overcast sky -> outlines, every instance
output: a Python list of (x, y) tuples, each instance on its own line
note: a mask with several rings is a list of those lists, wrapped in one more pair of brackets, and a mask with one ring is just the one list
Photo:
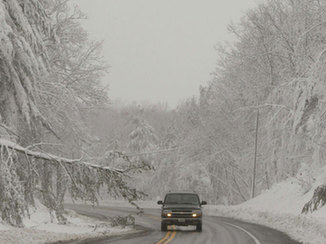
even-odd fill
[(232, 40), (227, 31), (227, 25), (232, 21), (237, 22), (246, 10), (255, 6), (258, 0), (74, 0), (73, 3), (78, 4), (82, 11), (88, 15), (89, 19), (83, 22), (92, 39), (103, 40), (103, 55), (111, 67), (109, 73), (105, 80), (110, 86), (109, 96), (113, 100), (117, 99), (127, 102), (139, 101), (160, 102), (166, 102), (172, 107), (186, 98), (198, 93), (199, 85), (207, 84), (216, 62), (216, 53), (213, 46), (219, 42)]

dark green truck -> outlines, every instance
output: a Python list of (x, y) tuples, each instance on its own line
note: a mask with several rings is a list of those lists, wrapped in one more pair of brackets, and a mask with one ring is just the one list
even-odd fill
[(203, 217), (202, 209), (202, 205), (208, 204), (204, 201), (200, 202), (199, 196), (194, 193), (169, 193), (165, 195), (164, 201), (157, 201), (158, 204), (162, 205), (161, 218), (161, 231), (167, 231), (167, 225), (187, 226), (192, 225), (196, 226), (196, 230), (200, 232), (202, 231), (202, 215)]

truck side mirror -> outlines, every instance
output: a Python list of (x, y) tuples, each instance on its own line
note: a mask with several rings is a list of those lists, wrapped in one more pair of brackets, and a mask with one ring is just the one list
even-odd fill
[(159, 205), (163, 205), (163, 204), (162, 200), (160, 200), (156, 203)]
[(201, 204), (202, 205), (207, 205), (207, 202), (206, 201), (202, 201)]

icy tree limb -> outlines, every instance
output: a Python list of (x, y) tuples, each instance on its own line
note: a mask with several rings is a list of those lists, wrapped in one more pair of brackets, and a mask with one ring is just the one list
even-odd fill
[(293, 111), (293, 109), (285, 105), (281, 104), (270, 104), (266, 103), (261, 105), (256, 106), (252, 106), (242, 107), (234, 111), (236, 111), (250, 109), (256, 109), (268, 107), (278, 107), (286, 110), (290, 112), (291, 114)]
[(215, 179), (217, 181), (223, 185), (226, 186), (230, 187), (230, 190), (234, 192), (236, 194), (240, 196), (245, 201), (247, 200), (245, 196), (242, 193), (242, 192), (235, 188), (223, 179), (222, 179), (215, 175), (211, 173), (206, 169), (203, 169), (206, 175), (210, 177)]
[(246, 201), (248, 200), (243, 193), (238, 183), (234, 174), (233, 172), (232, 177), (232, 178), (236, 186), (236, 190), (237, 189), (239, 194), (242, 198), (245, 202)]
[(296, 48), (303, 40), (303, 38), (313, 30), (318, 27), (324, 25), (326, 26), (326, 21), (324, 21), (319, 23), (318, 23), (312, 26), (303, 33), (301, 35), (298, 39), (296, 44)]
[(321, 60), (322, 56), (326, 53), (326, 49), (325, 49), (321, 51), (318, 56), (316, 63), (317, 63)]
[[(117, 157), (129, 162), (131, 164), (125, 169), (115, 169), (86, 162), (85, 159), (69, 159), (61, 157), (44, 152), (33, 151), (14, 142), (0, 138), (0, 148), (6, 148), (9, 155), (10, 151), (7, 149), (26, 155), (24, 156), (51, 162), (49, 163), (60, 165), (71, 180), (73, 187), (77, 192), (82, 193), (83, 196), (77, 196), (83, 198), (84, 196), (91, 197), (87, 200), (91, 199), (97, 201), (96, 194), (96, 187), (105, 184), (109, 186), (109, 190), (113, 193), (121, 196), (134, 206), (141, 212), (143, 210), (133, 201), (135, 201), (146, 194), (129, 187), (122, 177), (127, 177), (131, 167), (133, 169), (146, 167), (143, 165), (137, 167), (133, 165), (133, 163), (129, 158), (129, 157), (120, 152), (116, 151), (108, 153), (110, 157)], [(101, 184), (101, 180), (99, 180), (94, 184), (92, 177), (85, 172), (83, 168), (91, 169), (95, 170), (95, 174), (101, 179), (105, 180)], [(88, 183), (84, 180), (91, 180), (91, 186), (86, 187), (95, 187), (94, 189), (81, 189)], [(82, 170), (82, 178), (77, 178), (81, 176), (76, 172), (78, 168)], [(73, 167), (69, 171), (68, 167)], [(97, 183), (97, 186), (93, 185)]]
[(124, 174), (124, 170), (118, 169), (112, 169), (108, 167), (105, 167), (81, 161), (83, 159), (69, 159), (61, 157), (56, 156), (48, 153), (38, 152), (33, 151), (19, 145), (13, 142), (3, 139), (0, 138), (0, 146), (4, 146), (21, 153), (23, 153), (26, 155), (41, 159), (48, 161), (55, 161), (61, 164), (76, 165), (83, 165), (90, 168), (99, 169), (111, 172), (111, 173), (120, 174)]
[(18, 133), (16, 133), (10, 128), (4, 124), (2, 123), (0, 123), (0, 127), (4, 128), (7, 132), (19, 138), (20, 137), (16, 134)]
[(325, 184), (317, 187), (314, 192), (313, 196), (311, 200), (305, 204), (302, 210), (302, 213), (306, 213), (315, 211), (317, 210), (326, 204), (326, 186)]

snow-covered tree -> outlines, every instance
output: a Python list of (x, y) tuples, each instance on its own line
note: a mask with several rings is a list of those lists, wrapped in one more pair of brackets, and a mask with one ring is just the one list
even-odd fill
[(128, 146), (128, 147), (131, 151), (132, 152), (138, 153), (143, 152), (149, 152), (157, 148), (156, 146), (157, 142), (157, 138), (154, 132), (154, 130), (152, 126), (150, 126), (148, 122), (144, 120), (138, 119), (140, 118), (135, 118), (133, 122), (135, 126), (134, 130), (129, 134), (129, 138), (130, 140)]
[[(128, 165), (133, 165), (129, 157), (117, 151), (111, 151), (95, 158), (91, 157), (90, 146), (97, 140), (89, 135), (83, 116), (83, 107), (106, 104), (106, 90), (100, 84), (99, 79), (107, 67), (102, 61), (99, 54), (100, 45), (87, 40), (87, 36), (78, 23), (78, 19), (84, 16), (76, 9), (70, 10), (66, 0), (2, 0), (0, 6), (0, 135), (0, 215), (3, 220), (13, 225), (21, 226), (23, 218), (36, 197), (53, 212), (61, 223), (65, 222), (63, 215), (63, 199), (67, 189), (73, 198), (79, 198), (95, 202), (99, 188), (105, 185), (110, 193), (121, 196), (132, 202), (142, 194), (126, 184), (125, 178), (130, 172)], [(125, 166), (117, 169), (106, 166), (117, 157), (129, 163)], [(71, 149), (70, 145), (79, 145)], [(134, 164), (133, 169), (138, 167)]]
[[(195, 183), (194, 187), (204, 184), (215, 202), (216, 196), (214, 191), (218, 191), (220, 201), (231, 203), (241, 202), (249, 198), (252, 181), (256, 116), (258, 109), (260, 114), (259, 119), (256, 189), (258, 193), (272, 184), (290, 176), (299, 177), (302, 169), (320, 167), (325, 164), (325, 115), (324, 101), (325, 97), (325, 30), (326, 26), (325, 1), (312, 1), (308, 0), (292, 1), (275, 0), (263, 2), (246, 13), (239, 23), (230, 25), (229, 29), (237, 39), (233, 44), (217, 45), (218, 63), (212, 79), (206, 86), (201, 88), (199, 98), (180, 105), (178, 109), (179, 126), (178, 135), (178, 145), (187, 145), (182, 152), (182, 157), (173, 165), (175, 174), (179, 177), (185, 186)], [(305, 189), (313, 184), (308, 180), (301, 177)], [(185, 167), (193, 170), (184, 171)], [(199, 172), (193, 176), (191, 172)]]

